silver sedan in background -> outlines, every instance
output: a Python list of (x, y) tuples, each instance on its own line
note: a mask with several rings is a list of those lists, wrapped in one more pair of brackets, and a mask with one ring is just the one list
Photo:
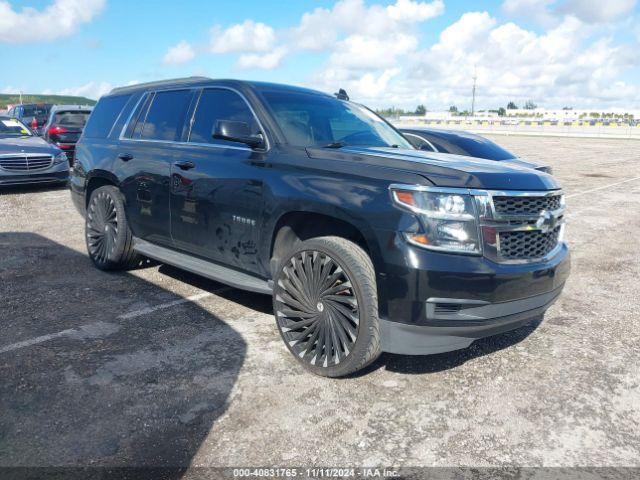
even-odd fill
[(38, 137), (25, 125), (17, 119), (6, 116), (0, 116), (0, 186), (39, 183), (67, 183), (69, 178), (69, 162), (65, 153), (55, 146)]

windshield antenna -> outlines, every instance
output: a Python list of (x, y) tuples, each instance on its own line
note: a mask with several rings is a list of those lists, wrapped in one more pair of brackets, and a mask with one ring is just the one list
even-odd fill
[(335, 98), (337, 98), (341, 100), (349, 101), (349, 97), (347, 93), (344, 89), (340, 88), (338, 92), (333, 94), (337, 97)]

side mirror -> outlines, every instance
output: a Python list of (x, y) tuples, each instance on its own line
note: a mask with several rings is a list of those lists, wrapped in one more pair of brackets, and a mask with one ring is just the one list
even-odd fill
[(261, 135), (252, 135), (250, 131), (249, 126), (246, 122), (227, 120), (218, 120), (215, 125), (212, 135), (214, 139), (243, 143), (252, 148), (260, 147), (264, 145), (264, 140)]

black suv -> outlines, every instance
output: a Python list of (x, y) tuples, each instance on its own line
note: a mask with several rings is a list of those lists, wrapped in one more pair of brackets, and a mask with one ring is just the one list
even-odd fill
[(569, 272), (569, 254), (563, 239), (564, 196), (556, 180), (548, 174), (516, 165), (416, 150), (394, 128), (368, 109), (347, 100), (307, 89), (257, 82), (190, 78), (115, 89), (99, 101), (77, 146), (71, 182), (72, 200), (86, 219), (86, 240), (90, 258), (99, 269), (110, 270), (135, 266), (146, 256), (242, 289), (273, 295), (274, 317), (287, 349), (310, 371), (325, 376), (342, 376), (363, 368), (383, 351), (406, 354), (429, 354), (465, 348), (478, 338), (506, 331), (540, 318), (561, 292)]

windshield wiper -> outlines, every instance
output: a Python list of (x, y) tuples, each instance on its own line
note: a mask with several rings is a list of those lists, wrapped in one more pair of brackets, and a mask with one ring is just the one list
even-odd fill
[(339, 141), (335, 142), (333, 142), (323, 146), (322, 148), (329, 148), (338, 149), (346, 146), (347, 144), (343, 142)]

